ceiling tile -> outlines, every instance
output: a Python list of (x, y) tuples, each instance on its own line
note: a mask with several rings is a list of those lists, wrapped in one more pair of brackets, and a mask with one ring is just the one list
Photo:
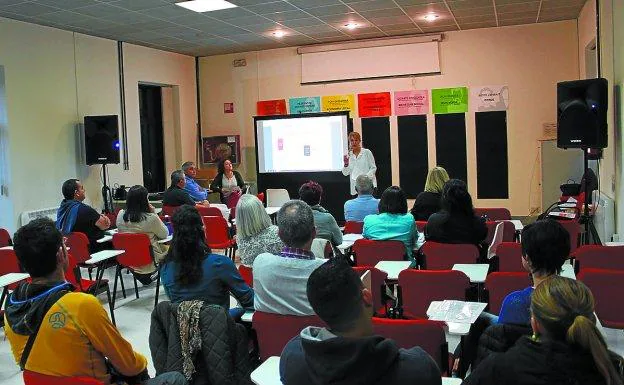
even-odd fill
[(114, 27), (119, 25), (110, 21), (106, 21), (94, 18), (88, 17), (88, 18), (77, 20), (71, 21), (67, 24), (69, 25), (90, 30), (109, 30)]
[(355, 12), (349, 12), (349, 13), (333, 15), (328, 15), (319, 17), (320, 19), (329, 24), (344, 24), (351, 21), (358, 22), (364, 22), (364, 19)]
[(334, 31), (336, 32), (324, 32), (320, 33), (308, 34), (310, 36), (320, 40), (325, 39), (348, 36), (347, 35), (338, 31)]
[(265, 32), (269, 30), (273, 30), (281, 28), (279, 24), (266, 21), (268, 22), (260, 24), (252, 25), (248, 25), (243, 28), (249, 31), (259, 33)]
[(122, 8), (135, 11), (147, 9), (160, 7), (166, 5), (168, 2), (157, 0), (119, 0), (108, 3)]
[(569, 8), (557, 8), (553, 9), (547, 9), (541, 11), (539, 17), (539, 21), (549, 21), (566, 20), (575, 19), (578, 17), (578, 13), (575, 9)]
[(444, 1), (438, 0), (396, 0), (397, 4), (404, 6), (424, 5), (429, 4), (440, 4), (444, 5)]
[(153, 39), (164, 38), (164, 36), (160, 34), (153, 31), (140, 31), (142, 32), (131, 33), (126, 35), (127, 39), (135, 40), (148, 41)]
[(351, 12), (351, 9), (344, 5), (335, 5), (333, 6), (326, 6), (308, 9), (306, 11), (315, 16), (321, 16), (338, 15), (347, 13)]
[(204, 13), (206, 16), (220, 20), (225, 20), (244, 17), (251, 16), (255, 14), (250, 11), (243, 8), (237, 8), (232, 8), (209, 12)]
[(269, 14), (262, 15), (267, 18), (279, 22), (290, 20), (299, 19), (309, 17), (309, 14), (303, 11), (296, 10), (294, 11), (288, 11)]
[(378, 26), (382, 26), (391, 25), (411, 23), (411, 21), (410, 17), (403, 15), (405, 16), (378, 17), (372, 18), (368, 18), (369, 21)]
[(297, 10), (297, 8), (284, 1), (278, 1), (254, 6), (246, 6), (245, 9), (260, 14), (266, 14), (280, 12)]
[(20, 4), (0, 6), (0, 10), (7, 12), (30, 17), (37, 16), (48, 13), (59, 11), (59, 9), (52, 7), (31, 2), (25, 2)]
[(535, 17), (525, 17), (523, 18), (518, 18), (514, 19), (502, 20), (499, 17), (499, 26), (507, 26), (516, 25), (531, 24), (535, 23)]
[(359, 28), (352, 30), (345, 30), (344, 32), (349, 35), (356, 36), (372, 33), (377, 33), (381, 30), (375, 27), (365, 27), (363, 28)]
[(419, 14), (438, 13), (442, 12), (444, 13), (448, 13), (448, 8), (442, 3), (438, 4), (431, 4), (411, 6), (404, 6), (403, 8), (410, 16)]
[(581, 9), (585, 2), (584, 0), (543, 0), (542, 3), (542, 9), (547, 9), (565, 7), (570, 7), (574, 6), (581, 7)]
[(535, 2), (530, 2), (526, 3), (501, 5), (497, 4), (496, 9), (497, 13), (523, 12), (530, 12), (536, 14), (539, 8), (540, 3), (539, 1)]
[(370, 1), (365, 1), (353, 3), (349, 3), (349, 6), (358, 12), (392, 8), (396, 8), (396, 3), (392, 0), (368, 0)]
[(421, 27), (425, 33), (443, 32), (448, 31), (457, 31), (458, 29), (456, 25), (447, 25), (445, 26), (426, 26)]
[(218, 35), (225, 36), (241, 34), (249, 33), (249, 31), (238, 27), (229, 25), (224, 23), (217, 23), (211, 22), (213, 23), (208, 23), (204, 25), (199, 25), (193, 26), (193, 28), (201, 30), (205, 32), (212, 33)]
[[(70, 10), (75, 8), (98, 4), (97, 0), (36, 0), (35, 2), (42, 5), (50, 6), (61, 9), (66, 10)], [(25, 0), (21, 0), (18, 2), (22, 2)], [(0, 1), (0, 5), (3, 3)]]
[(426, 20), (424, 18), (426, 14), (415, 15), (411, 18), (420, 25), (451, 25), (455, 23), (455, 21), (452, 14), (447, 12), (437, 12), (438, 18), (432, 21)]
[(304, 9), (318, 7), (323, 6), (338, 5), (342, 4), (340, 0), (291, 0), (288, 2), (297, 7)]
[(72, 21), (90, 19), (90, 17), (69, 11), (58, 11), (60, 12), (49, 13), (35, 17), (38, 19), (53, 23), (64, 24), (68, 24), (72, 22)]
[(448, 1), (446, 2), (449, 6), (452, 11), (461, 9), (465, 9), (490, 6), (492, 5), (492, 0), (458, 0), (456, 1)]
[(317, 26), (312, 26), (295, 28), (296, 31), (300, 33), (308, 35), (326, 32), (337, 32), (336, 29), (328, 25), (315, 25)]
[(261, 4), (270, 3), (275, 2), (275, 0), (227, 0), (233, 4), (244, 7), (249, 6), (253, 6)]
[(165, 19), (179, 17), (184, 16), (188, 14), (187, 10), (181, 7), (172, 5), (169, 5), (160, 7), (148, 9), (140, 11), (139, 12), (146, 15), (157, 18), (161, 18)]
[(360, 14), (366, 18), (373, 17), (384, 17), (399, 16), (403, 16), (406, 14), (399, 8), (394, 7), (396, 8), (384, 9), (373, 11), (359, 12)]
[(462, 30), (485, 28), (496, 27), (496, 21), (492, 20), (492, 21), (479, 22), (471, 23), (463, 23), (458, 20), (458, 22)]
[(0, 0), (0, 7), (4, 6), (13, 5), (17, 4), (22, 3), (25, 1), (23, 0)]
[[(170, 27), (159, 29), (153, 31), (167, 36), (176, 37), (183, 39), (192, 37), (202, 33), (201, 31), (196, 29), (190, 28), (183, 26), (174, 26)], [(129, 28), (133, 27), (131, 24)]]
[(417, 28), (415, 24), (411, 23), (403, 23), (405, 24), (384, 25), (379, 27), (382, 31), (387, 32), (401, 30), (409, 30), (414, 29), (419, 31), (421, 30)]
[(464, 24), (471, 23), (477, 23), (484, 22), (495, 21), (495, 17), (492, 13), (491, 15), (477, 15), (459, 18), (459, 17), (456, 18), (457, 22), (461, 25), (463, 22)]
[(248, 16), (240, 18), (230, 19), (226, 21), (229, 23), (240, 27), (244, 27), (249, 25), (253, 25), (265, 23), (270, 23), (270, 20), (267, 20), (265, 17), (257, 15), (250, 15), (252, 16)]
[(150, 22), (155, 23), (168, 23), (166, 22), (137, 12), (129, 11), (125, 11), (114, 15), (110, 15), (106, 16), (100, 18), (101, 20), (110, 21), (122, 24), (131, 24), (146, 23)]
[(118, 7), (109, 5), (107, 4), (101, 3), (96, 5), (78, 8), (74, 9), (74, 11), (82, 14), (97, 18), (100, 18), (110, 16), (114, 16), (122, 12), (127, 12), (127, 11)]
[(269, 39), (261, 35), (255, 34), (241, 34), (243, 35), (238, 35), (234, 36), (234, 40), (241, 43), (258, 43), (265, 42)]
[(525, 18), (531, 18), (535, 19), (537, 16), (537, 12), (533, 13), (523, 12), (511, 12), (509, 13), (502, 13), (498, 14), (498, 19), (501, 20), (509, 20)]
[(193, 12), (186, 15), (178, 17), (173, 17), (167, 20), (177, 24), (191, 26), (199, 24), (204, 24), (213, 20), (202, 14)]
[(281, 23), (285, 25), (287, 25), (286, 26), (295, 28), (300, 27), (304, 27), (318, 25), (322, 23), (318, 18), (312, 17), (308, 17), (306, 18), (291, 20), (286, 20)]
[(405, 30), (387, 31), (388, 35), (393, 37), (400, 36), (409, 36), (420, 35), (424, 33), (419, 29), (408, 29), (410, 30)]

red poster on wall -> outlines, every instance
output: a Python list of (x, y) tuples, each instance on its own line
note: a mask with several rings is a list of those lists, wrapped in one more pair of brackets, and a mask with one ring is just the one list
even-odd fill
[(383, 92), (381, 93), (374, 93), (358, 94), (358, 109), (360, 117), (382, 117), (391, 115), (391, 96), (390, 92)]
[(257, 116), (283, 115), (287, 115), (286, 101), (284, 98), (279, 100), (273, 100), (257, 101)]

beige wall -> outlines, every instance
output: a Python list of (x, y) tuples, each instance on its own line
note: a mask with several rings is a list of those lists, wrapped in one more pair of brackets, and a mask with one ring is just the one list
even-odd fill
[[(579, 78), (577, 30), (576, 21), (552, 23), (445, 33), (445, 39), (440, 45), (441, 75), (406, 78), (398, 78), (300, 86), (300, 59), (294, 48), (207, 57), (200, 60), (201, 109), (203, 135), (214, 135), (240, 133), (244, 147), (253, 147), (254, 139), (252, 116), (256, 113), (256, 100), (337, 94), (436, 88), (443, 87), (507, 84), (510, 90), (510, 108), (508, 112), (508, 127), (510, 200), (475, 200), (477, 206), (508, 206), (514, 215), (526, 215), (529, 211), (529, 185), (539, 192), (538, 182), (531, 183), (531, 171), (536, 156), (543, 123), (556, 121), (556, 82)], [(468, 184), (473, 193), (476, 189), (476, 169), (474, 112), (466, 115), (468, 156)], [(396, 117), (391, 117), (391, 136), (393, 183), (399, 184), (397, 129)], [(428, 117), (430, 166), (435, 165), (435, 148), (433, 115)], [(223, 114), (223, 102), (235, 102), (235, 114)], [(232, 60), (245, 57), (248, 66), (240, 68), (232, 68)], [(539, 206), (539, 194), (535, 193), (530, 206)], [(256, 171), (243, 167), (243, 174), (252, 175)], [(360, 120), (355, 118), (355, 129), (360, 132)]]
[(579, 77), (582, 79), (586, 78), (586, 60), (585, 56), (586, 54), (585, 49), (593, 42), (595, 45), (596, 35), (596, 15), (595, 0), (588, 0), (582, 9), (578, 19), (578, 37), (579, 69)]
[[(79, 125), (87, 114), (120, 114), (120, 100), (116, 42), (36, 25), (0, 18), (0, 66), (4, 66), (5, 76), (10, 173), (9, 190), (9, 204), (14, 214), (0, 211), (0, 225), (14, 231), (19, 224), (18, 216), (24, 211), (57, 206), (61, 198), (60, 185), (66, 178), (77, 177), (84, 180), (87, 191), (87, 200), (97, 208), (101, 208), (99, 166), (85, 166)], [(138, 91), (139, 81), (177, 86), (173, 99), (180, 111), (175, 114), (181, 131), (176, 151), (184, 158), (195, 158), (195, 130), (196, 118), (194, 58), (132, 45), (125, 45), (126, 107), (127, 115), (130, 170), (122, 171), (122, 165), (109, 166), (111, 183), (130, 184), (142, 183), (142, 173), (139, 124)]]
[(613, 144), (617, 147), (614, 149), (616, 160), (617, 181), (616, 208), (616, 217), (617, 231), (620, 235), (621, 240), (624, 227), (624, 205), (621, 200), (624, 195), (624, 185), (622, 182), (622, 171), (624, 168), (624, 160), (622, 156), (622, 148), (624, 148), (624, 138), (621, 136), (624, 131), (624, 124), (622, 116), (622, 111), (624, 111), (624, 101), (622, 98), (624, 86), (624, 1), (620, 0), (613, 0), (612, 7), (612, 13), (609, 19), (613, 27), (613, 56), (614, 79), (613, 83), (619, 90), (619, 103), (613, 104), (616, 117), (614, 126), (616, 139)]

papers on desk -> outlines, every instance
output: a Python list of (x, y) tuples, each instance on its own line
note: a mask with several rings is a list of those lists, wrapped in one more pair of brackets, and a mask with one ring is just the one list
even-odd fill
[(454, 300), (445, 300), (443, 301), (432, 301), (427, 311), (427, 315), (430, 320), (468, 324), (474, 323), (478, 317), (484, 310), (487, 304), (485, 303), (460, 301)]
[(110, 241), (112, 241), (112, 235), (106, 235), (101, 238), (96, 240), (97, 243), (104, 243)]
[(343, 242), (355, 242), (356, 240), (363, 239), (363, 235), (361, 234), (347, 234), (343, 235)]

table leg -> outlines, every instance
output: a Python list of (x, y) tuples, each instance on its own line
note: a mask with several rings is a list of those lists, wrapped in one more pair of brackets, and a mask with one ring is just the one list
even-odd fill
[(2, 293), (0, 297), (0, 307), (1, 309), (4, 304), (6, 296), (7, 298), (8, 290), (8, 286), (4, 286)]

